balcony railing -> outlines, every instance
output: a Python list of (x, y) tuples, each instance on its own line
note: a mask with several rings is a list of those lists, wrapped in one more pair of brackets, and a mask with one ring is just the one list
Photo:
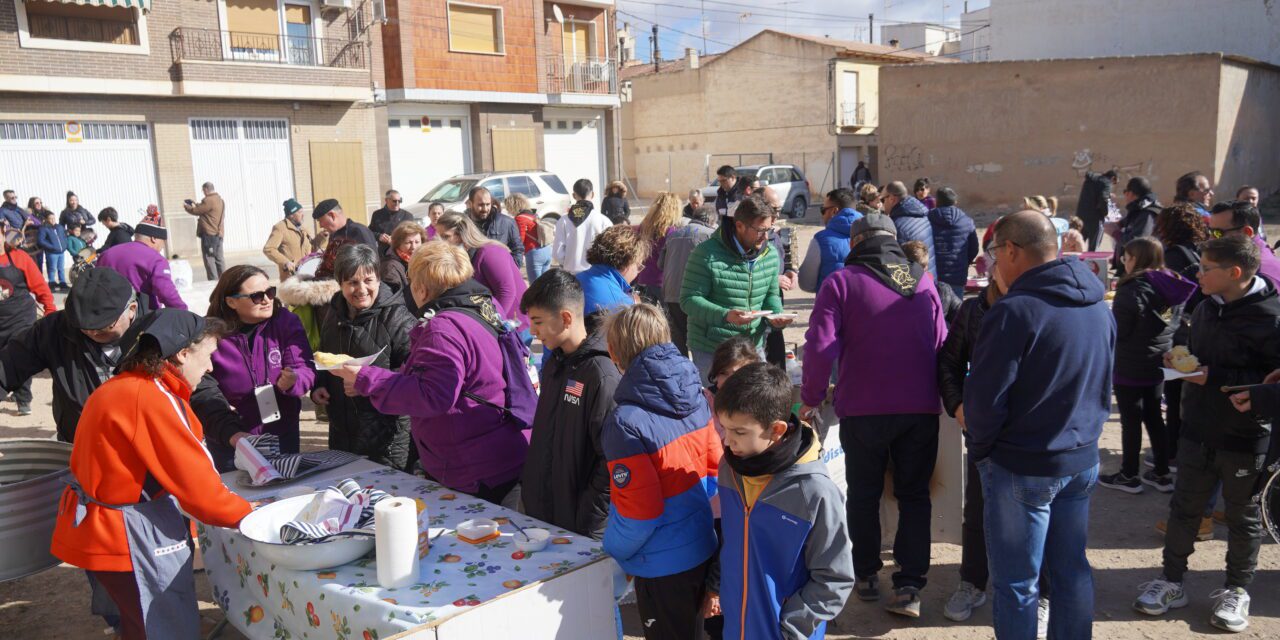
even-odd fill
[(617, 95), (617, 66), (614, 60), (603, 58), (581, 58), (574, 60), (567, 60), (563, 55), (550, 55), (545, 58), (547, 78), (547, 92), (553, 94), (573, 93), (603, 95)]
[(854, 128), (866, 126), (865, 113), (865, 103), (859, 103), (841, 102), (840, 127)]
[(362, 42), (353, 40), (223, 31), (210, 29), (179, 27), (170, 34), (170, 43), (174, 61), (228, 61), (253, 62), (297, 66), (361, 69), (367, 68), (367, 55)]

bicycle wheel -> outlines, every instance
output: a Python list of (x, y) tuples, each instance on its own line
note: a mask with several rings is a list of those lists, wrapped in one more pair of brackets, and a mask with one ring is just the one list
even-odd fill
[(1258, 497), (1261, 508), (1264, 527), (1275, 542), (1280, 543), (1280, 464), (1270, 466), (1267, 471), (1272, 474)]

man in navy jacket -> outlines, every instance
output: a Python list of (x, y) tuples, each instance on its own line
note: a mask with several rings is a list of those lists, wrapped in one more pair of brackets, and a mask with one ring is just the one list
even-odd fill
[(1056, 231), (1047, 217), (1036, 211), (1020, 211), (1001, 220), (990, 250), (1005, 281), (1011, 283), (1008, 293), (988, 310), (976, 343), (963, 398), (971, 453), (982, 478), (994, 599), (993, 614), (997, 638), (1033, 638), (1036, 634), (1040, 564), (1048, 562), (1053, 595), (1049, 616), (1050, 638), (1090, 638), (1094, 598), (1091, 570), (1086, 555), (1089, 497), (1098, 475), (1098, 439), (1109, 413), (1115, 332), (1113, 316), (1103, 301), (1104, 289), (1084, 263), (1074, 258), (1057, 259)]

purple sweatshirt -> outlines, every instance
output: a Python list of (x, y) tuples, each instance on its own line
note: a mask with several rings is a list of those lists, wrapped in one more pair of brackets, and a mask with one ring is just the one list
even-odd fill
[(1260, 254), (1260, 265), (1257, 274), (1265, 278), (1278, 288), (1280, 288), (1280, 258), (1276, 257), (1273, 251), (1261, 237), (1256, 235), (1252, 237), (1254, 244), (1258, 247)]
[[(506, 383), (503, 376), (503, 355), (495, 337), (474, 319), (459, 313), (444, 313), (415, 326), (410, 333), (411, 353), (399, 373), (372, 366), (363, 367), (356, 379), (356, 392), (369, 398), (377, 410), (388, 415), (409, 415), (420, 459), (427, 474), (451, 489), (474, 494), (481, 483), (491, 488), (520, 477), (529, 443), (517, 424), (497, 410), (462, 395), (468, 392), (498, 406), (504, 406)], [(504, 251), (504, 260), (512, 264), (510, 254)]]
[(806, 336), (803, 366), (802, 403), (816, 407), (825, 397), (833, 366), (839, 361), (834, 409), (839, 417), (903, 414), (940, 414), (940, 400), (937, 384), (937, 357), (947, 333), (942, 307), (932, 277), (922, 278), (913, 297), (907, 298), (889, 289), (866, 266), (850, 265), (832, 274), (823, 284), (816, 298)]
[(494, 302), (507, 319), (519, 322), (519, 330), (529, 329), (529, 321), (526, 315), (520, 312), (520, 301), (528, 287), (524, 280), (519, 268), (511, 258), (510, 250), (505, 246), (487, 243), (473, 253), (472, 261), (475, 272), (474, 279), (491, 291)]
[[(676, 231), (678, 227), (672, 227), (657, 242), (653, 243), (649, 256), (645, 262), (642, 269), (632, 284), (650, 287), (661, 287), (663, 283), (663, 272), (658, 263), (661, 252), (670, 236)], [(635, 230), (639, 231), (638, 225)]]
[[(222, 393), (249, 427), (252, 434), (271, 433), (280, 436), (282, 452), (298, 452), (300, 401), (314, 386), (316, 375), (311, 362), (313, 356), (304, 328), (298, 316), (284, 308), (278, 308), (271, 318), (261, 323), (247, 333), (238, 331), (222, 339), (212, 357), (213, 374)], [(277, 383), (283, 368), (291, 368), (298, 378), (291, 388), (283, 392), (275, 388), (274, 393), (281, 416), (280, 420), (263, 425), (253, 390), (258, 386)]]
[(113, 246), (98, 257), (96, 266), (109, 268), (123, 275), (140, 295), (149, 298), (149, 309), (167, 308), (188, 309), (178, 293), (172, 279), (168, 262), (160, 253), (139, 242), (135, 241)]

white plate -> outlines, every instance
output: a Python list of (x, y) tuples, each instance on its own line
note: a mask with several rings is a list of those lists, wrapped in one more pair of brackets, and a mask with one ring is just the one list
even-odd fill
[(799, 313), (784, 312), (786, 313), (781, 313), (771, 314), (764, 316), (767, 320), (784, 319), (793, 319), (798, 318)]
[(348, 365), (353, 366), (367, 366), (373, 363), (386, 348), (385, 346), (374, 354), (367, 356), (357, 358), (353, 358), (336, 365), (326, 366), (314, 362), (316, 371), (332, 371)]
[(1201, 375), (1200, 371), (1185, 373), (1172, 368), (1162, 368), (1165, 381), (1184, 379)]

